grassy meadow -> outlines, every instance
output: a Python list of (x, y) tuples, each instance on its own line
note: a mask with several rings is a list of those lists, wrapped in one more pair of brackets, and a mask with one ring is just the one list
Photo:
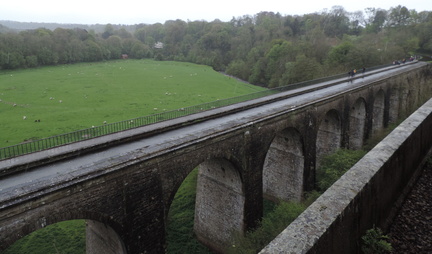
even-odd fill
[(244, 83), (215, 71), (211, 67), (189, 63), (147, 60), (119, 60), (114, 61), (95, 63), (86, 63), (10, 71), (0, 70), (0, 147), (4, 147), (17, 144), (28, 140), (33, 140), (101, 125), (105, 122), (110, 123), (180, 108), (251, 93), (265, 89)]
[[(29, 140), (47, 137), (100, 125), (105, 121), (110, 123), (227, 98), (238, 96), (264, 90), (263, 88), (247, 84), (214, 71), (211, 67), (189, 63), (146, 60), (121, 60), (97, 63), (86, 63), (10, 71), (0, 70), (0, 147), (10, 146)], [(42, 253), (85, 253), (85, 225), (83, 219), (58, 223), (37, 231), (23, 238), (6, 251), (5, 254)], [(188, 190), (185, 195), (192, 201), (186, 213), (193, 226), (194, 189), (196, 184), (196, 172), (184, 187)], [(179, 249), (188, 248), (206, 250), (192, 236), (189, 230), (188, 238), (192, 243), (187, 244)], [(176, 235), (173, 231), (168, 235), (173, 242), (170, 246), (173, 253), (178, 243), (183, 241), (173, 240), (186, 231), (183, 230)], [(178, 221), (182, 214), (172, 215), (171, 221)]]
[(66, 221), (54, 224), (46, 227), (22, 238), (10, 247), (4, 252), (1, 254), (54, 254), (58, 253), (79, 254), (86, 254), (85, 224), (85, 220), (72, 220), (70, 221)]

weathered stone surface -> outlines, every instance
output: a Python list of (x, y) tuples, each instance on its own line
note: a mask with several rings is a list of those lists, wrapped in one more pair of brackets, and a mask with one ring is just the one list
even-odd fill
[(432, 99), (431, 99), (407, 119), (355, 165), (319, 198), (275, 239), (259, 253), (264, 254), (279, 253), (360, 253), (360, 238), (366, 231), (374, 226), (386, 229), (392, 219), (392, 214), (401, 195), (409, 186), (413, 178), (415, 178), (426, 156), (432, 151)]
[[(365, 140), (372, 132), (373, 107), (376, 96), (382, 90), (386, 97), (393, 88), (408, 92), (407, 104), (398, 103), (398, 112), (410, 112), (423, 100), (422, 96), (432, 91), (425, 76), (431, 77), (430, 68), (420, 65), (403, 67), (406, 73), (392, 70), (352, 82), (338, 81), (336, 86), (304, 94), (302, 88), (225, 108), (216, 109), (210, 117), (211, 112), (205, 112), (207, 121), (197, 121), (197, 115), (175, 120), (175, 125), (165, 122), (155, 126), (129, 131), (130, 136), (124, 137), (125, 133), (112, 135), (114, 140), (127, 140), (119, 143), (105, 137), (92, 140), (93, 144), (86, 143), (82, 148), (95, 147), (98, 149), (81, 153), (79, 144), (72, 144), (69, 156), (66, 147), (0, 162), (0, 172), (11, 170), (17, 174), (5, 173), (0, 179), (0, 252), (18, 239), (38, 229), (63, 220), (84, 219), (100, 223), (116, 232), (100, 242), (118, 237), (116, 242), (125, 247), (127, 253), (165, 253), (165, 226), (168, 212), (173, 199), (179, 187), (189, 173), (199, 165), (212, 170), (214, 174), (206, 175), (203, 187), (196, 196), (204, 199), (203, 206), (198, 205), (198, 218), (212, 217), (212, 225), (222, 226), (222, 230), (247, 230), (255, 227), (262, 215), (264, 166), (269, 149), (283, 149), (268, 163), (277, 161), (281, 165), (295, 165), (286, 167), (280, 180), (290, 187), (283, 190), (295, 199), (301, 198), (303, 190), (310, 190), (314, 188), (318, 133), (330, 133), (329, 139), (318, 146), (321, 154), (339, 147), (348, 147), (350, 130), (357, 127)], [(398, 175), (391, 171), (374, 173), (375, 163), (384, 163), (387, 157), (378, 153), (396, 149), (398, 145), (393, 143), (383, 147), (376, 147), (377, 155), (352, 174), (357, 178), (349, 183), (339, 183), (343, 191), (329, 194), (314, 205), (314, 210), (301, 220), (308, 223), (308, 235), (313, 239), (321, 239), (324, 230), (330, 226), (330, 231), (324, 231), (325, 236), (334, 236), (338, 239), (350, 238), (365, 230), (362, 225), (385, 218), (387, 214), (374, 212), (392, 205), (386, 199), (399, 190), (364, 183), (371, 176), (377, 181), (397, 182), (411, 177), (410, 170)], [(216, 235), (213, 226), (203, 225), (198, 237), (211, 247), (218, 250), (223, 249), (229, 241), (226, 231), (213, 243), (204, 234)], [(408, 156), (402, 151), (397, 150), (393, 157), (398, 159), (386, 163), (388, 168), (397, 168), (402, 165), (413, 165), (422, 158)], [(366, 126), (349, 125), (350, 110), (359, 99), (364, 101), (366, 112), (358, 122)], [(425, 135), (430, 132), (423, 132), (422, 136), (410, 135), (404, 146), (418, 147), (419, 151), (425, 151), (430, 147), (429, 140)], [(378, 200), (374, 196), (364, 201), (358, 198), (352, 199), (363, 185), (362, 196), (379, 193), (384, 197)], [(349, 232), (338, 230), (337, 224), (329, 222), (334, 218), (343, 219)], [(204, 197), (211, 197), (212, 190), (231, 205), (225, 206), (214, 197), (207, 204)], [(239, 112), (238, 108), (249, 103), (258, 103), (259, 107)], [(362, 213), (359, 219), (355, 215), (361, 207), (371, 204), (373, 209)], [(383, 120), (387, 124), (389, 117), (389, 104), (385, 102)], [(273, 98), (295, 92), (297, 96), (278, 101)], [(292, 244), (309, 246), (310, 238)], [(278, 140), (288, 138), (288, 150)], [(338, 242), (329, 241), (328, 246), (339, 247)], [(409, 83), (404, 77), (414, 76)], [(352, 245), (346, 244), (342, 248), (351, 249)], [(404, 138), (403, 131), (396, 139)], [(293, 237), (300, 238), (306, 231)], [(329, 119), (330, 125), (321, 124)], [(202, 219), (199, 223), (205, 223), (210, 220)], [(184, 127), (180, 121), (189, 122)], [(216, 213), (210, 213), (207, 209), (213, 209)], [(323, 83), (329, 86), (333, 81)]]

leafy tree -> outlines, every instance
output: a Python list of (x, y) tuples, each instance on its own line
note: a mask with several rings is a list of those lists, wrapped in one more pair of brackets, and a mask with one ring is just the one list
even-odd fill
[(382, 9), (369, 8), (367, 9), (370, 16), (369, 21), (366, 25), (366, 30), (373, 33), (377, 33), (377, 32), (381, 31), (384, 26), (387, 19), (387, 11), (386, 11)]
[(391, 8), (390, 11), (388, 18), (388, 26), (393, 27), (397, 27), (410, 24), (409, 23), (410, 15), (410, 11), (404, 6), (398, 5), (398, 6)]
[(130, 56), (134, 58), (139, 59), (150, 57), (151, 57), (151, 52), (150, 48), (146, 45), (141, 43), (136, 42), (132, 47), (130, 52)]
[(260, 41), (261, 40), (270, 41), (276, 38), (283, 38), (283, 33), (281, 29), (282, 28), (283, 20), (282, 16), (278, 13), (268, 12), (259, 12), (261, 13), (256, 14), (254, 20), (255, 18), (256, 35)]
[(105, 30), (102, 34), (102, 38), (106, 39), (113, 35), (114, 35), (114, 28), (112, 24), (108, 24), (105, 26)]
[(319, 27), (316, 27), (307, 31), (305, 34), (305, 40), (296, 43), (298, 46), (300, 52), (308, 57), (312, 57), (322, 64), (327, 57), (329, 51), (332, 47), (334, 43), (332, 39), (328, 38), (324, 33)]
[(357, 12), (349, 13), (348, 16), (350, 21), (349, 26), (349, 34), (354, 35), (360, 35), (363, 29), (362, 24), (364, 24), (364, 17), (363, 12), (359, 11), (355, 11)]
[(258, 60), (254, 65), (252, 69), (252, 72), (250, 76), (248, 81), (253, 84), (258, 85), (263, 85), (267, 83), (265, 72), (267, 64), (266, 58), (263, 57), (259, 59)]
[(250, 75), (250, 70), (247, 65), (243, 60), (233, 60), (228, 66), (226, 72), (229, 74), (237, 77), (244, 80), (247, 80)]
[(84, 61), (85, 57), (84, 59), (85, 44), (84, 42), (75, 38), (69, 42), (68, 55), (69, 53), (69, 62), (72, 63), (76, 63)]
[(38, 66), (38, 63), (37, 56), (31, 55), (33, 56), (26, 56), (25, 59), (27, 68), (28, 67), (34, 67)]
[(132, 38), (133, 36), (132, 34), (123, 27), (118, 30), (116, 30), (114, 31), (114, 35), (116, 35), (123, 39)]
[[(297, 16), (283, 16), (279, 13), (266, 12), (234, 18), (227, 23), (216, 19), (212, 22), (171, 20), (161, 24), (139, 24), (134, 26), (94, 25), (95, 30), (76, 28), (72, 29), (58, 28), (52, 31), (44, 28), (23, 31), (18, 33), (8, 31), (0, 34), (1, 61), (1, 68), (19, 68), (32, 66), (117, 59), (124, 53), (134, 58), (151, 57), (156, 55), (156, 59), (178, 60), (210, 65), (215, 69), (232, 73), (257, 84), (273, 87), (287, 82), (288, 78), (287, 70), (296, 69), (297, 56), (304, 56), (318, 62), (326, 75), (337, 73), (358, 65), (381, 64), (406, 57), (415, 51), (427, 53), (432, 51), (431, 28), (432, 13), (428, 11), (418, 12), (399, 5), (388, 10), (368, 8), (364, 11), (348, 12), (341, 6), (334, 6), (328, 11)], [(163, 42), (164, 48), (154, 49), (155, 42)]]
[(334, 6), (329, 13), (324, 13), (322, 22), (324, 31), (327, 36), (332, 37), (342, 37), (344, 33), (348, 33), (349, 29), (349, 18), (347, 17), (345, 9), (341, 6)]
[(134, 34), (134, 37), (139, 40), (143, 43), (145, 43), (147, 34), (146, 27), (142, 27), (138, 29), (137, 29)]
[(331, 66), (335, 66), (335, 67), (340, 69), (341, 70), (349, 70), (347, 69), (352, 68), (354, 67), (349, 65), (351, 65), (351, 61), (349, 57), (349, 55), (350, 51), (354, 49), (354, 45), (349, 41), (343, 41), (342, 43), (337, 46), (334, 47), (330, 50), (328, 54), (327, 63)]
[(415, 34), (416, 34), (419, 41), (418, 40), (418, 45), (420, 49), (422, 49), (426, 52), (432, 53), (432, 33), (429, 32), (432, 31), (432, 22), (428, 22), (426, 23), (422, 23), (418, 25)]
[(103, 60), (103, 52), (100, 46), (96, 43), (92, 41), (87, 41), (86, 44), (86, 52), (85, 57), (86, 61), (92, 62), (93, 61), (99, 61)]
[(285, 63), (289, 62), (294, 60), (297, 53), (291, 42), (286, 41), (282, 40), (277, 40), (272, 43), (274, 44), (266, 55), (267, 60), (268, 58), (266, 72), (266, 77), (269, 81), (269, 87), (275, 87), (279, 86), (279, 81), (285, 71)]
[(50, 48), (46, 47), (42, 47), (37, 56), (37, 57), (39, 61), (42, 65), (50, 65), (57, 64), (59, 59), (57, 53)]
[(0, 52), (0, 64), (3, 69), (15, 69), (23, 66), (25, 62), (25, 60), (23, 56), (18, 52), (10, 52), (4, 53), (6, 52)]
[(285, 68), (286, 70), (282, 77), (279, 85), (281, 86), (295, 83), (308, 80), (311, 80), (321, 76), (322, 74), (322, 66), (314, 58), (308, 57), (302, 54), (302, 55), (297, 56), (296, 61), (287, 63)]
[(122, 40), (119, 36), (113, 35), (106, 39), (106, 49), (110, 52), (110, 56), (109, 59), (118, 59), (121, 57), (122, 51)]

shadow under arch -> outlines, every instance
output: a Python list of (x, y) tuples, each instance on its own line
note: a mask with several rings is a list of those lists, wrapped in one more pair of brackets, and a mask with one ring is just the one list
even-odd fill
[(317, 132), (316, 145), (316, 168), (318, 169), (320, 165), (320, 162), (323, 156), (333, 153), (339, 148), (341, 147), (342, 135), (341, 119), (338, 111), (334, 109), (328, 111), (322, 120), (320, 124)]
[[(41, 217), (37, 220), (28, 222), (29, 227), (25, 227), (23, 235), (16, 233), (16, 241), (3, 253), (17, 253), (12, 250), (23, 242), (32, 245), (32, 235), (36, 235), (42, 232), (49, 237), (39, 246), (45, 249), (50, 247), (56, 252), (69, 246), (63, 246), (54, 244), (61, 239), (61, 228), (66, 226), (59, 226), (66, 224), (68, 228), (73, 226), (77, 233), (76, 237), (83, 239), (85, 253), (89, 253), (126, 254), (127, 252), (123, 241), (118, 231), (121, 231), (121, 227), (116, 223), (112, 221), (106, 216), (92, 212), (80, 211), (74, 211), (70, 212), (66, 212), (61, 215), (52, 215)], [(74, 245), (68, 245), (70, 246), (74, 247)], [(80, 248), (80, 246), (75, 247)]]
[(264, 198), (274, 201), (282, 200), (287, 201), (301, 201), (303, 192), (304, 165), (305, 161), (304, 155), (303, 140), (299, 131), (293, 127), (289, 127), (276, 134), (269, 148), (265, 159), (263, 171), (263, 194)]
[(353, 105), (350, 110), (349, 119), (349, 141), (348, 148), (353, 150), (357, 150), (362, 148), (365, 139), (366, 119), (366, 103), (364, 98), (358, 98)]

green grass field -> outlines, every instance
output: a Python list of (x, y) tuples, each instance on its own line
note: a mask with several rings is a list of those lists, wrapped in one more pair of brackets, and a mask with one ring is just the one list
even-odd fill
[(1, 254), (54, 254), (58, 253), (81, 254), (86, 253), (85, 224), (85, 220), (73, 220), (69, 221), (66, 221), (54, 224), (40, 230), (34, 232), (19, 240), (5, 251)]
[[(111, 123), (184, 107), (191, 106), (226, 98), (234, 97), (263, 90), (263, 88), (247, 84), (214, 71), (210, 67), (188, 63), (174, 62), (162, 62), (150, 60), (122, 60), (99, 63), (88, 63), (12, 71), (0, 71), (0, 148), (20, 143), (26, 140), (37, 139), (100, 125), (105, 121)], [(33, 233), (22, 239), (5, 252), (9, 254), (22, 253), (58, 253), (85, 253), (84, 220), (74, 220), (55, 224)], [(203, 248), (192, 237), (188, 237), (192, 244), (185, 244), (199, 249)], [(188, 211), (193, 213), (193, 203)], [(175, 249), (177, 244), (169, 245)]]
[(110, 123), (180, 108), (237, 96), (264, 90), (264, 88), (246, 84), (217, 72), (207, 66), (178, 62), (165, 62), (149, 60), (121, 60), (98, 63), (87, 63), (11, 71), (0, 71), (0, 147), (4, 147), (17, 144), (28, 140), (33, 140), (101, 125), (105, 122)]

